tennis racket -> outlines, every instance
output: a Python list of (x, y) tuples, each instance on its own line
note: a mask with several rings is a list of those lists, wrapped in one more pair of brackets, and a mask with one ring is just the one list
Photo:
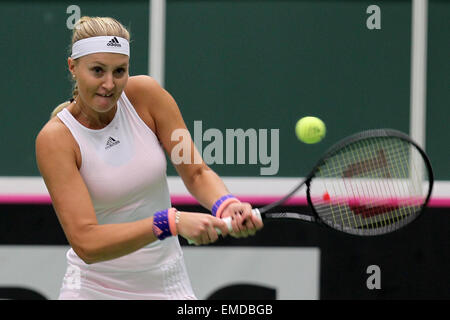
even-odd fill
[[(262, 219), (292, 219), (317, 223), (345, 233), (361, 236), (373, 236), (385, 234), (401, 229), (418, 218), (429, 201), (433, 185), (433, 174), (430, 162), (426, 154), (407, 134), (391, 129), (376, 129), (357, 133), (342, 140), (331, 147), (315, 165), (309, 175), (290, 192), (279, 200), (263, 207), (254, 209), (252, 213)], [(312, 210), (311, 214), (291, 212), (268, 212), (282, 204), (304, 186), (308, 187), (306, 191), (308, 204)], [(228, 225), (231, 230), (231, 219), (224, 218)]]

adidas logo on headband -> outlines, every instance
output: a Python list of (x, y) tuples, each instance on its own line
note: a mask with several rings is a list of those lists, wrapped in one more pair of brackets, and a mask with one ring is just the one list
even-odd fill
[(121, 47), (121, 45), (116, 37), (113, 37), (107, 44), (107, 46), (110, 46)]

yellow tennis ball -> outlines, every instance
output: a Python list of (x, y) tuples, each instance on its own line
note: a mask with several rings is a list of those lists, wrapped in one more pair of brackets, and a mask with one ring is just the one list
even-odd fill
[(320, 119), (316, 117), (308, 116), (302, 118), (298, 120), (295, 127), (295, 131), (297, 138), (303, 142), (308, 144), (312, 144), (316, 143), (320, 141), (325, 137), (326, 133), (326, 128), (324, 122)]

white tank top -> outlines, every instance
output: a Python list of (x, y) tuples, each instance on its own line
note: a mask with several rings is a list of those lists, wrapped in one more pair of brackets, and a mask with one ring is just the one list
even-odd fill
[[(131, 103), (123, 92), (117, 103), (117, 111), (112, 121), (104, 128), (97, 130), (87, 128), (77, 121), (66, 108), (56, 115), (68, 127), (79, 146), (82, 160), (80, 171), (91, 197), (99, 224), (105, 224), (129, 222), (140, 220), (151, 216), (156, 212), (171, 207), (170, 196), (167, 181), (166, 170), (167, 164), (164, 152), (155, 134), (143, 121), (139, 116)], [(151, 243), (145, 248), (151, 248), (150, 261), (145, 259), (152, 267), (173, 258), (173, 254), (181, 255), (181, 248), (177, 237), (169, 237), (164, 240)], [(68, 257), (76, 258), (72, 249)], [(141, 266), (133, 265), (137, 268), (151, 266), (149, 265)], [(127, 256), (118, 259), (124, 260)]]

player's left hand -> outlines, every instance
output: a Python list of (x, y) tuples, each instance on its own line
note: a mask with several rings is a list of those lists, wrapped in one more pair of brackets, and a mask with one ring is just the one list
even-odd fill
[(252, 206), (248, 203), (231, 203), (226, 207), (222, 213), (221, 218), (230, 217), (232, 218), (232, 225), (233, 231), (229, 234), (236, 238), (246, 237), (255, 235), (256, 231), (260, 230), (263, 226), (262, 220), (252, 214)]

